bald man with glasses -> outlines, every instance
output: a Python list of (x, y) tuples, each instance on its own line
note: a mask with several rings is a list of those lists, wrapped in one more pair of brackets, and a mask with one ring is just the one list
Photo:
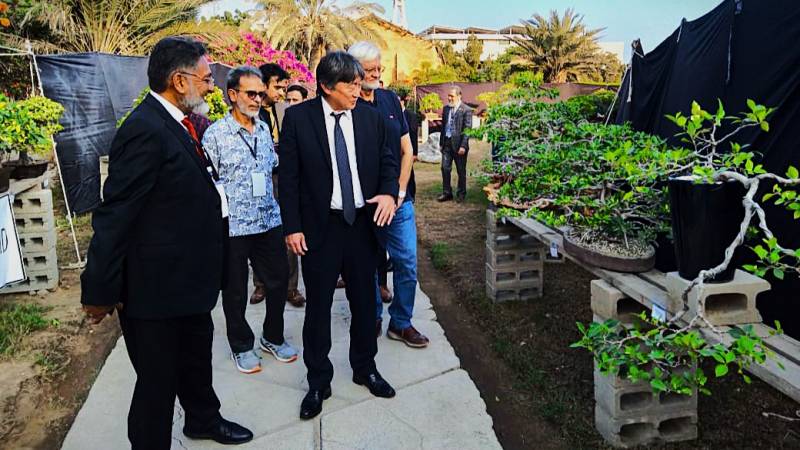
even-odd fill
[(281, 362), (289, 363), (297, 360), (297, 352), (284, 338), (284, 323), (283, 318), (289, 273), (284, 242), (280, 208), (273, 193), (272, 174), (279, 164), (268, 125), (258, 119), (261, 104), (267, 93), (259, 70), (249, 66), (240, 66), (230, 72), (227, 81), (227, 93), (232, 106), (231, 112), (211, 126), (206, 132), (203, 143), (218, 171), (230, 205), (229, 249), (226, 263), (227, 285), (222, 294), (223, 306), (231, 355), (237, 369), (242, 373), (251, 374), (261, 371), (260, 356), (254, 351), (255, 337), (245, 317), (247, 302), (248, 260), (252, 263), (254, 274), (263, 282), (266, 295), (266, 315), (258, 345), (264, 354), (271, 355)]

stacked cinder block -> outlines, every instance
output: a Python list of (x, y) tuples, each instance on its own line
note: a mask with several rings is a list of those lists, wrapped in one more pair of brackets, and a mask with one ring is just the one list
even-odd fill
[[(759, 312), (756, 308), (756, 298), (759, 293), (769, 290), (771, 285), (766, 281), (746, 272), (737, 269), (732, 281), (724, 283), (704, 283), (702, 290), (696, 287), (691, 290), (686, 298), (690, 317), (694, 317), (701, 308), (705, 307), (705, 316), (711, 324), (720, 326), (727, 325), (755, 323), (760, 323), (762, 319)], [(677, 272), (667, 273), (666, 285), (670, 298), (674, 301), (682, 301), (683, 294), (692, 282), (681, 278)]]
[(13, 204), (13, 209), (27, 280), (12, 285), (0, 290), (0, 294), (23, 292), (32, 292), (57, 288), (59, 278), (56, 245), (56, 230), (53, 209), (53, 198), (51, 189), (44, 189), (39, 185), (16, 195)]
[(542, 294), (544, 248), (537, 239), (511, 224), (505, 224), (497, 220), (495, 211), (487, 210), (486, 267), (486, 295), (495, 302), (512, 301), (524, 301), (539, 298)]
[[(607, 442), (616, 447), (625, 448), (662, 442), (674, 442), (697, 439), (697, 392), (690, 396), (671, 393), (654, 394), (648, 382), (633, 382), (620, 375), (603, 375), (595, 362), (594, 378), (595, 390), (595, 424), (597, 429)], [(594, 280), (591, 284), (591, 304), (595, 322), (610, 319), (618, 320), (625, 326), (632, 326), (639, 313), (649, 310), (603, 280)]]

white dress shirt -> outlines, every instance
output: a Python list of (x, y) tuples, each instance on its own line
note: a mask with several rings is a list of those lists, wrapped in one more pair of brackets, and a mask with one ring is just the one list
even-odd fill
[(344, 135), (353, 185), (353, 191), (355, 207), (360, 208), (365, 205), (365, 201), (360, 182), (355, 147), (355, 143), (352, 112), (351, 110), (339, 111), (334, 111), (324, 97), (321, 97), (331, 158), (333, 175), (333, 191), (331, 199), (330, 208), (337, 210), (342, 210), (342, 194), (335, 149), (335, 141), (334, 134), (336, 119), (330, 114), (334, 112), (344, 114), (339, 120), (340, 126)]
[(186, 115), (176, 106), (170, 102), (160, 95), (156, 93), (151, 90), (149, 94), (150, 95), (162, 104), (167, 111), (183, 128), (188, 130), (185, 125), (183, 125), (182, 121)]

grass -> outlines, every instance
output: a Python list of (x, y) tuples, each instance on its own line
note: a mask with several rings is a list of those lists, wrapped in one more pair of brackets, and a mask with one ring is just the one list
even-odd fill
[(447, 243), (441, 242), (436, 242), (432, 247), (430, 251), (432, 263), (434, 267), (438, 270), (443, 270), (447, 268), (448, 264), (450, 249)]
[(0, 356), (10, 356), (19, 351), (21, 342), (24, 337), (32, 332), (46, 328), (52, 323), (43, 316), (48, 309), (40, 305), (23, 304), (13, 304), (9, 305), (0, 305)]

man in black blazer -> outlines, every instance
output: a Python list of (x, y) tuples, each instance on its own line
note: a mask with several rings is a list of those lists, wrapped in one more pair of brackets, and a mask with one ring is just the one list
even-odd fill
[(227, 235), (226, 200), (215, 184), (216, 172), (198, 141), (196, 131), (186, 115), (204, 103), (203, 97), (214, 85), (202, 44), (187, 38), (168, 37), (156, 44), (149, 60), (148, 75), (151, 92), (117, 131), (110, 150), (110, 173), (104, 187), (104, 201), (93, 215), (94, 234), (89, 249), (86, 268), (82, 276), (82, 304), (91, 321), (97, 323), (117, 309), (126, 345), (137, 379), (128, 418), (128, 436), (133, 449), (169, 449), (172, 439), (172, 422), (176, 394), (186, 412), (184, 434), (190, 438), (211, 439), (228, 445), (250, 441), (253, 436), (250, 430), (221, 418), (219, 401), (212, 387), (211, 349), (213, 334), (211, 314), (223, 282), (223, 244)]
[(330, 311), (338, 275), (342, 273), (352, 316), (350, 332), (350, 363), (353, 370), (353, 382), (367, 387), (373, 395), (387, 398), (396, 395), (393, 389), (378, 373), (374, 360), (377, 350), (375, 335), (375, 279), (378, 245), (376, 228), (391, 223), (398, 193), (398, 164), (385, 140), (384, 121), (376, 111), (357, 104), (364, 72), (357, 60), (343, 52), (332, 52), (322, 58), (317, 68), (318, 97), (287, 109), (281, 136), (279, 175), (280, 181), (280, 203), (287, 246), (302, 258), (303, 277), (306, 285), (307, 302), (303, 333), (304, 353), (309, 391), (301, 403), (300, 418), (309, 419), (321, 413), (323, 400), (330, 396), (333, 367), (328, 357), (331, 346)]
[(472, 127), (472, 109), (463, 103), (461, 89), (458, 85), (453, 85), (448, 94), (448, 105), (443, 108), (443, 115), (442, 130), (440, 136), (440, 145), (442, 156), (443, 194), (436, 199), (441, 202), (454, 199), (451, 184), (451, 174), (453, 162), (455, 162), (458, 179), (458, 185), (455, 200), (462, 203), (466, 195), (466, 184), (467, 176), (466, 171), (469, 146), (469, 137), (464, 132)]

